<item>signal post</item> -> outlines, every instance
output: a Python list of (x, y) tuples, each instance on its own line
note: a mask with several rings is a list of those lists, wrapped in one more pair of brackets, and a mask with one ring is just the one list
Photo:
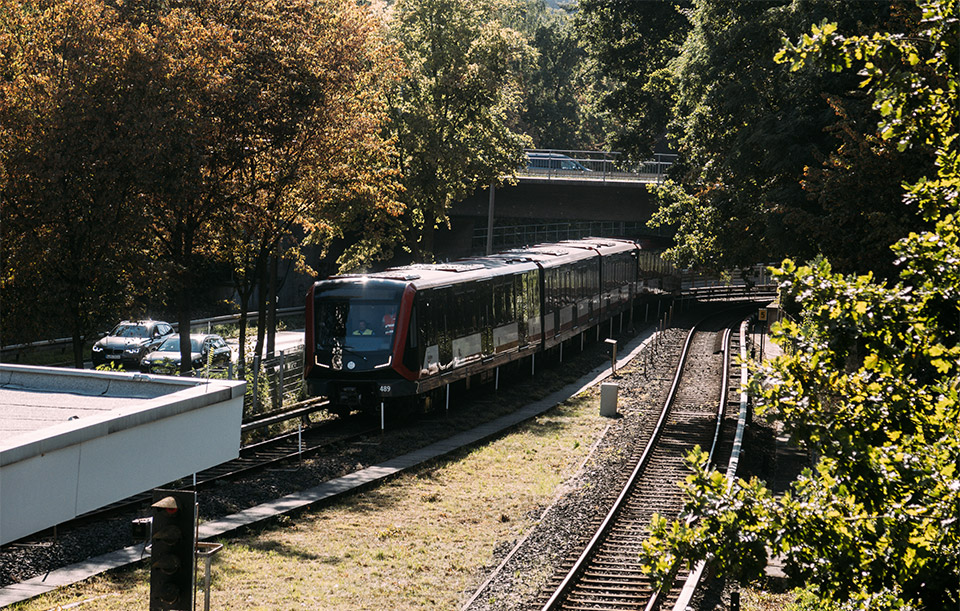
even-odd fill
[(150, 611), (192, 611), (194, 607), (196, 534), (197, 514), (196, 493), (192, 491), (158, 490), (154, 491), (153, 502), (151, 506), (152, 522), (150, 572)]

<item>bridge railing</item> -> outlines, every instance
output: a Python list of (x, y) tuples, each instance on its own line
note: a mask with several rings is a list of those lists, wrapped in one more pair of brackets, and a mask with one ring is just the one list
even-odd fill
[(630, 162), (620, 152), (553, 149), (526, 149), (525, 153), (529, 162), (527, 166), (518, 170), (516, 176), (521, 177), (596, 180), (622, 180), (642, 182), (662, 182), (668, 169), (677, 158), (676, 154), (657, 153), (653, 158), (639, 162)]

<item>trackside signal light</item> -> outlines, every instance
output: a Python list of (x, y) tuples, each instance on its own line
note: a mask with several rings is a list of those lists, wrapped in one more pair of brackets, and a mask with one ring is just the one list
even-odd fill
[(189, 611), (193, 609), (195, 577), (195, 549), (196, 493), (191, 491), (154, 490), (154, 503), (151, 507), (152, 518), (150, 596), (150, 611)]

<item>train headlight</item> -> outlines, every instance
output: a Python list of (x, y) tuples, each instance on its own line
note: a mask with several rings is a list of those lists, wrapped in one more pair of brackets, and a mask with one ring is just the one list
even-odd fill
[(356, 367), (355, 362), (351, 361), (348, 361), (347, 364), (347, 369), (352, 370)]

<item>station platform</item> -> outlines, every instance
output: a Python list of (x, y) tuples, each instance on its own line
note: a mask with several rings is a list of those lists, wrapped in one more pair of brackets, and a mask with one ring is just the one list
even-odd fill
[(12, 542), (128, 497), (238, 457), (245, 382), (72, 369), (0, 364), (0, 545)]

